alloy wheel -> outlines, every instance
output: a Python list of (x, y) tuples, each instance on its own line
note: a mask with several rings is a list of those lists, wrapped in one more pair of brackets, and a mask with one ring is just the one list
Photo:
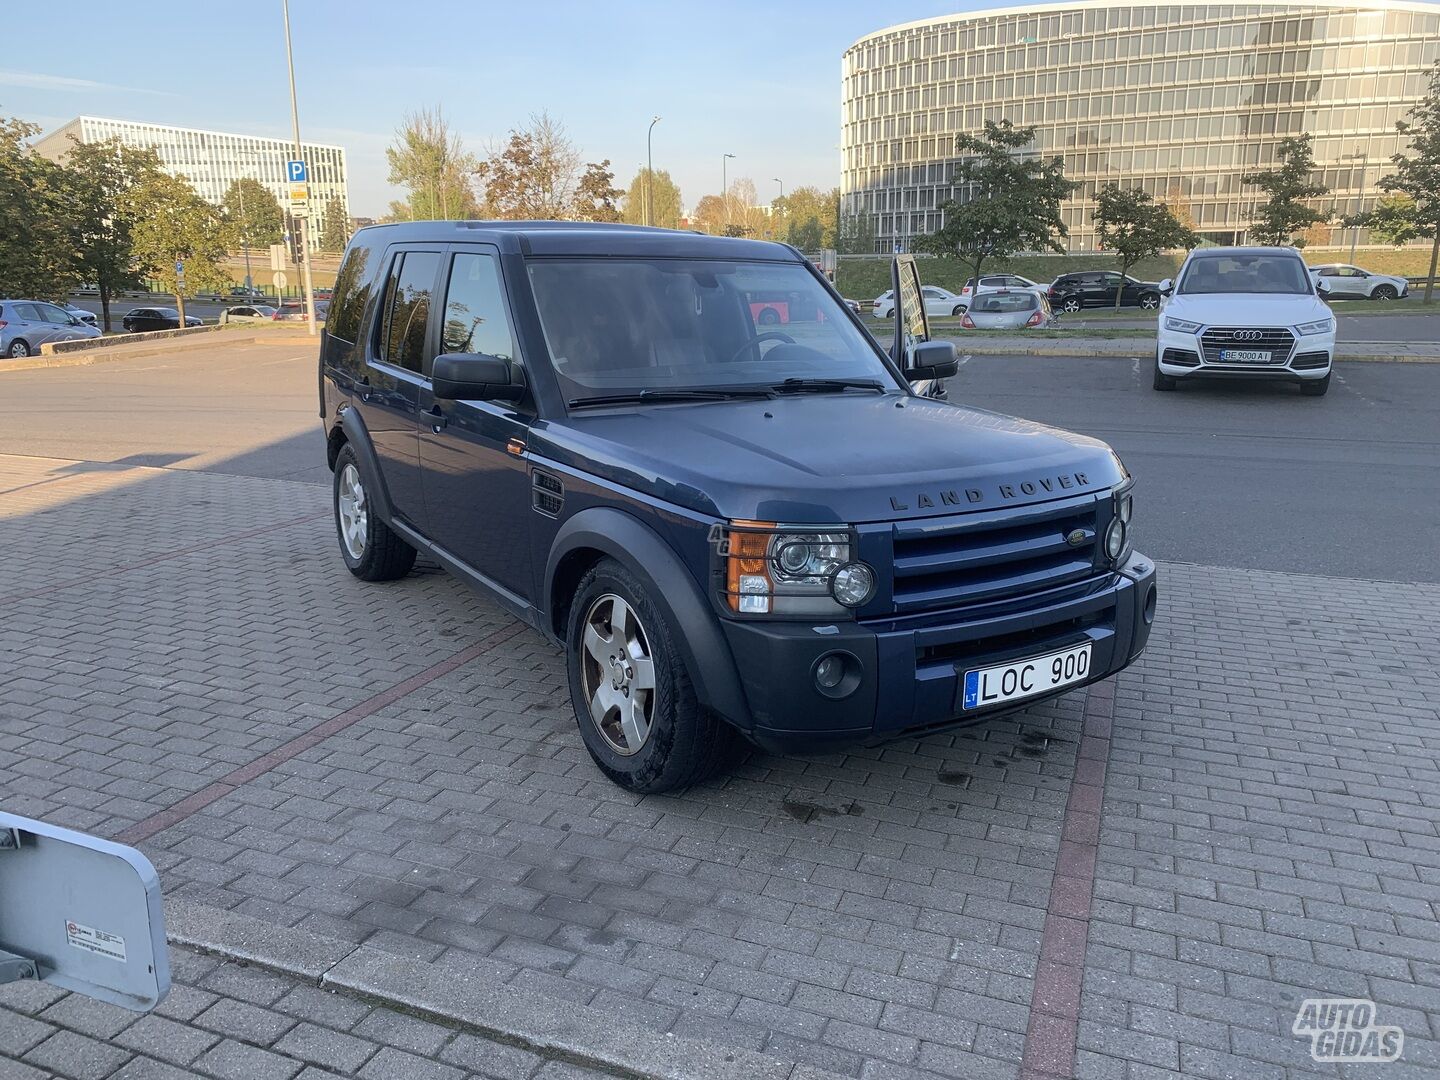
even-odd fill
[(339, 482), (338, 499), (338, 513), (341, 539), (347, 553), (354, 560), (358, 561), (364, 556), (368, 533), (368, 501), (356, 466), (352, 463), (347, 463), (342, 470)]
[(656, 688), (655, 667), (648, 639), (637, 614), (621, 596), (606, 592), (592, 603), (584, 619), (581, 646), (582, 688), (594, 726), (611, 749), (623, 756), (633, 756), (647, 743), (653, 725)]

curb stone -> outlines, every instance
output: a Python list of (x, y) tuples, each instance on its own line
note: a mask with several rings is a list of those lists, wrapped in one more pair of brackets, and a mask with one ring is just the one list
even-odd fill
[(21, 360), (0, 361), (0, 373), (6, 372), (82, 366), (182, 353), (184, 345), (245, 345), (269, 342), (302, 342), (310, 340), (308, 336), (294, 336), (278, 331), (273, 333), (224, 336), (218, 340), (193, 343), (182, 341), (177, 343), (172, 339), (151, 342), (139, 341), (133, 343), (123, 340), (85, 352), (60, 355), (44, 355)]
[(314, 985), (526, 1049), (545, 1058), (604, 1070), (627, 1080), (844, 1080), (835, 1073), (751, 1051), (663, 1034), (620, 1017), (511, 986), (493, 984), (436, 969), (426, 963), (174, 897), (164, 903), (169, 943), (305, 980)]

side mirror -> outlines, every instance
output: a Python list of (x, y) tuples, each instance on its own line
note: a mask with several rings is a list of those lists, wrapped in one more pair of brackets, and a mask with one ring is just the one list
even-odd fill
[(1327, 295), (1331, 290), (1328, 281), (1323, 278), (1317, 277), (1314, 279), (1317, 292), (1322, 295)]
[(500, 357), (477, 354), (442, 354), (434, 360), (432, 371), (433, 394), (435, 398), (449, 400), (490, 400), (517, 401), (524, 397), (526, 386), (522, 370), (513, 366), (510, 361)]
[(1159, 293), (1163, 296), (1170, 296), (1173, 292), (1173, 281), (1169, 277), (1161, 281), (1158, 286)]
[(928, 341), (915, 343), (910, 352), (910, 365), (905, 372), (907, 379), (911, 382), (949, 378), (957, 374), (958, 370), (957, 353), (955, 343), (948, 341)]

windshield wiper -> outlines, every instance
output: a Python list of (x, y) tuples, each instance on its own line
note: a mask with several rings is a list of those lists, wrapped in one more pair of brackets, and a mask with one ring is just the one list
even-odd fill
[(570, 408), (623, 404), (678, 401), (715, 401), (742, 398), (771, 397), (771, 389), (760, 387), (740, 387), (718, 388), (671, 389), (647, 389), (635, 392), (584, 398), (572, 398), (567, 403)]
[(782, 383), (774, 384), (773, 389), (783, 393), (812, 392), (834, 392), (852, 388), (885, 391), (885, 385), (874, 379), (842, 378), (803, 378), (793, 377), (785, 379)]

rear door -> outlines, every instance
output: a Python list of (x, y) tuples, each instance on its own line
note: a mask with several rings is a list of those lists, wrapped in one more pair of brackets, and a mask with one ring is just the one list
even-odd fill
[(394, 510), (424, 532), (424, 498), (419, 467), (418, 425), (422, 388), (426, 387), (425, 367), (433, 353), (430, 315), (442, 259), (442, 245), (398, 245), (388, 249), (383, 294), (365, 341), (363, 381), (354, 400), (375, 448)]
[(28, 344), (32, 352), (38, 352), (41, 344), (48, 339), (47, 329), (42, 321), (36, 304), (28, 302), (7, 305), (9, 329), (12, 341), (16, 338), (23, 338)]
[[(534, 509), (525, 448), (534, 414), (529, 402), (435, 400), (426, 381), (420, 417), (420, 454), (426, 505), (427, 533), (435, 542), (522, 600), (532, 602), (534, 593), (528, 532)], [(498, 356), (523, 370), (497, 250), (485, 244), (451, 246), (444, 254), (440, 290), (431, 320), (437, 324), (437, 353)]]

